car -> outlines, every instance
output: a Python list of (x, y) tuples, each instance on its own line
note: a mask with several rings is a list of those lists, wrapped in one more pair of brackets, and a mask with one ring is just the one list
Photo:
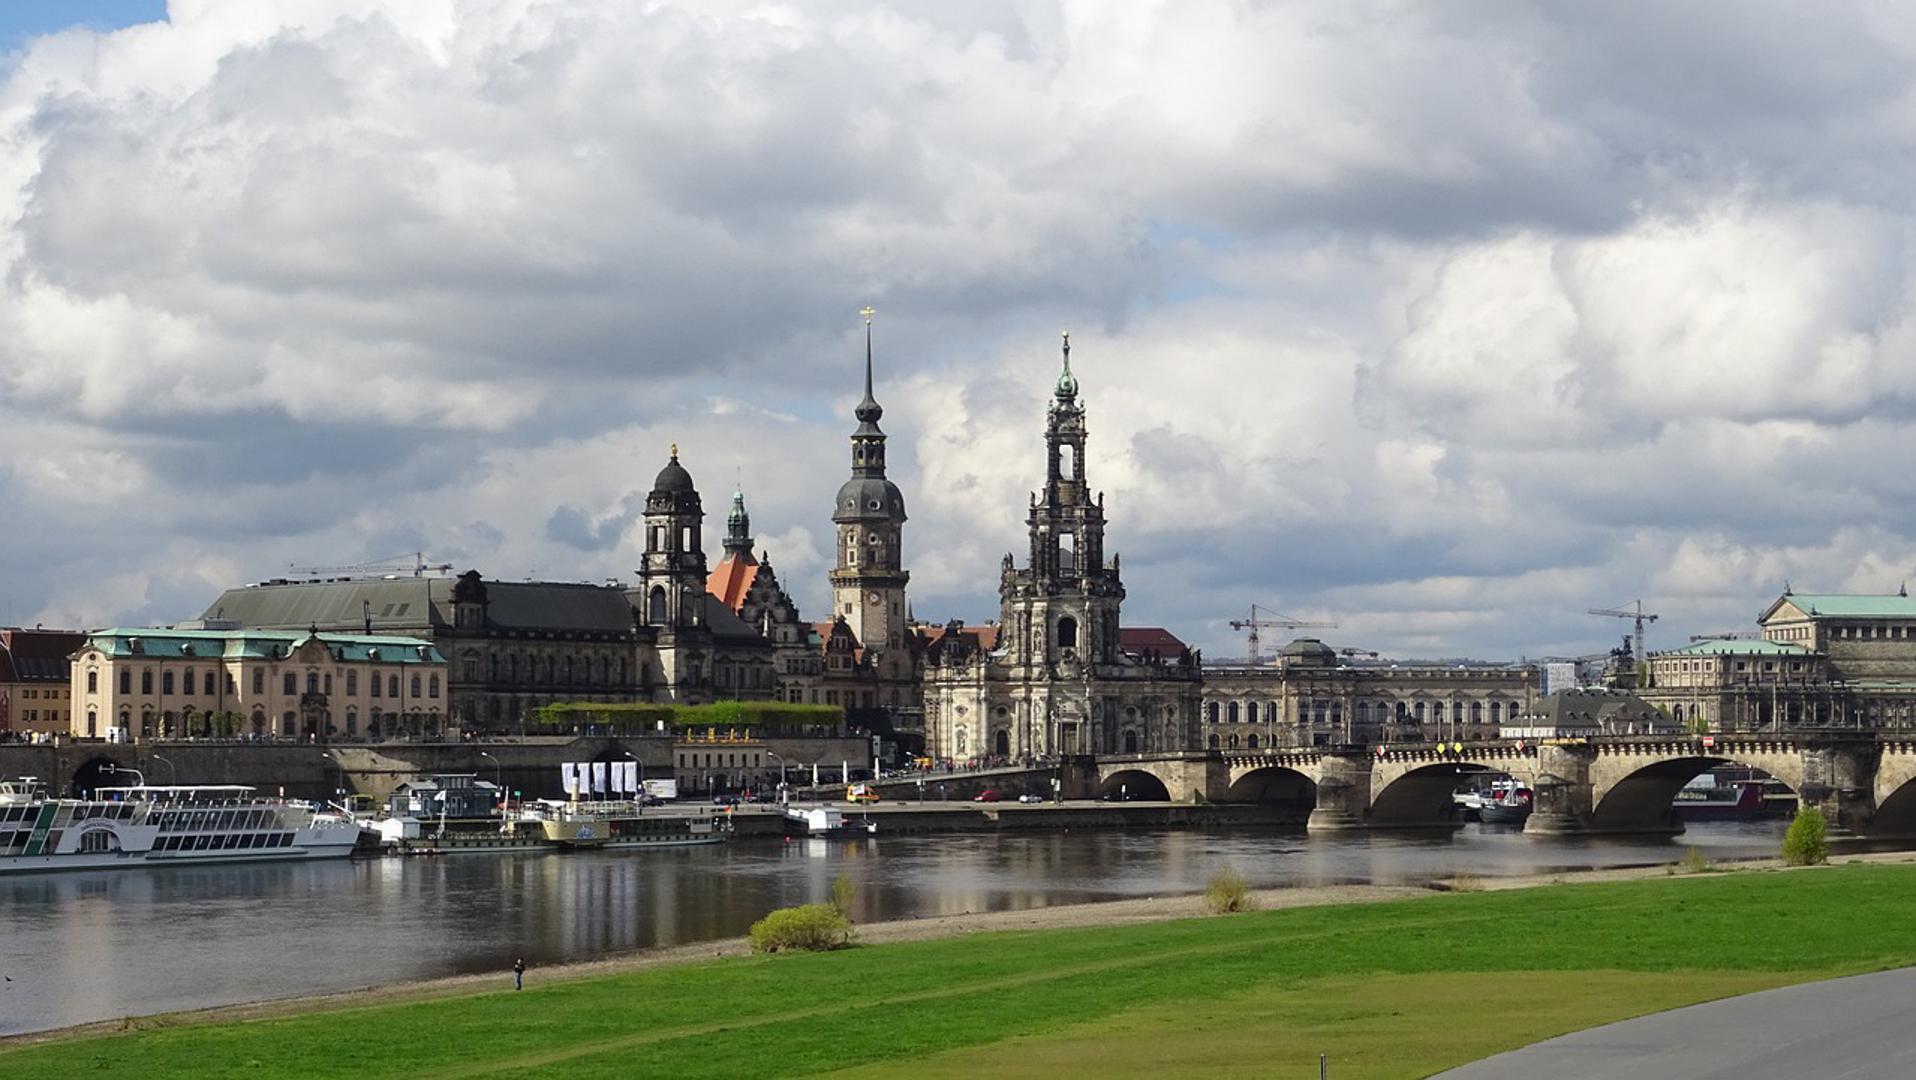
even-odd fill
[(640, 806), (649, 807), (663, 806), (666, 802), (662, 797), (650, 794), (645, 794), (638, 799)]
[(1018, 795), (1017, 802), (1024, 804), (1038, 804), (1044, 801), (1042, 797), (1036, 794), (1028, 793)]
[(994, 789), (986, 789), (973, 796), (971, 801), (983, 803), (994, 803), (1002, 800), (1000, 793)]
[(712, 796), (712, 804), (719, 806), (737, 806), (741, 803), (737, 795), (722, 794)]

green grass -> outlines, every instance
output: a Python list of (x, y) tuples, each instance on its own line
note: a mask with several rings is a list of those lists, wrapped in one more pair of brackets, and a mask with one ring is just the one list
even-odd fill
[(699, 1077), (845, 1075), (991, 1076), (1306, 1075), (1320, 1050), (1332, 1053), (1337, 1077), (1414, 1076), (1579, 1027), (1772, 985), (1916, 963), (1916, 867), (1845, 866), (1805, 872), (1747, 873), (1436, 896), (1391, 903), (1256, 912), (1232, 917), (1062, 932), (996, 934), (823, 953), (733, 959), (497, 992), (223, 1024), (197, 1024), (0, 1050), (0, 1076), (373, 1078), (378, 1077)]

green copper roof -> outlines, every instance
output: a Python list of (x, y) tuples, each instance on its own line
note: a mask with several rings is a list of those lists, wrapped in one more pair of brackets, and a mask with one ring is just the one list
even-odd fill
[(1709, 639), (1690, 643), (1685, 646), (1665, 652), (1659, 655), (1772, 655), (1811, 656), (1810, 650), (1798, 644), (1755, 639)]
[[(112, 628), (87, 634), (88, 645), (111, 657), (143, 656), (158, 659), (208, 659), (279, 658), (314, 636), (308, 631), (238, 630), (183, 630), (144, 628)], [(418, 638), (395, 636), (321, 633), (315, 636), (340, 661), (398, 664), (445, 664), (445, 659), (431, 642)]]
[(1781, 599), (1815, 617), (1882, 618), (1916, 618), (1916, 598), (1896, 594), (1880, 595), (1858, 594), (1791, 594)]

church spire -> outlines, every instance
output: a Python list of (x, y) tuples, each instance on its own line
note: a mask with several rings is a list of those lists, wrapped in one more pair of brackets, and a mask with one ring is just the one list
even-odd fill
[(749, 515), (746, 510), (742, 491), (734, 490), (731, 507), (727, 517), (727, 534), (722, 546), (729, 556), (734, 556), (747, 560), (751, 558), (754, 540), (751, 530)]
[(875, 399), (873, 389), (873, 369), (872, 326), (874, 311), (868, 304), (861, 312), (864, 318), (866, 335), (866, 355), (864, 397), (855, 409), (855, 415), (862, 425), (870, 425), (876, 431), (876, 422), (882, 417), (883, 409)]
[(1062, 345), (1063, 365), (1062, 372), (1056, 384), (1056, 396), (1062, 402), (1068, 402), (1075, 398), (1078, 392), (1079, 385), (1070, 367), (1070, 341), (1069, 330), (1062, 332)]

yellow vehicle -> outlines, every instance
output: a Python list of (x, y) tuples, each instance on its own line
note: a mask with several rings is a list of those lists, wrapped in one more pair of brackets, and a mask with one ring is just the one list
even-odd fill
[(880, 795), (868, 784), (860, 783), (847, 786), (845, 798), (847, 802), (854, 803), (874, 804), (880, 801)]

